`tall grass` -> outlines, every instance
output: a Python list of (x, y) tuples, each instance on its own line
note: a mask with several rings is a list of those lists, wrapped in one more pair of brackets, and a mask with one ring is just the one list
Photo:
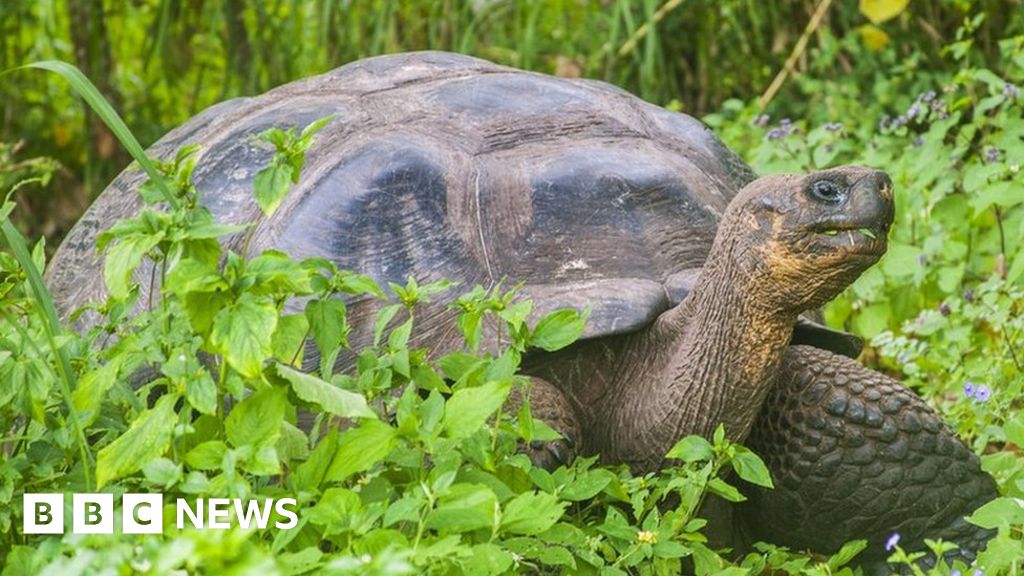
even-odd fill
[[(235, 96), (253, 94), (300, 77), (311, 75), (372, 55), (413, 50), (449, 50), (476, 55), (512, 66), (568, 76), (578, 75), (609, 81), (657, 104), (674, 104), (697, 117), (716, 110), (729, 98), (751, 99), (763, 93), (788, 56), (815, 8), (817, 2), (763, 2), (755, 0), (275, 0), (248, 3), (243, 0), (137, 0), (129, 3), (106, 0), (50, 0), (0, 3), (0, 70), (50, 58), (76, 62), (125, 116), (144, 146), (213, 103)], [(854, 2), (835, 2), (797, 65), (798, 71), (823, 79), (847, 78), (862, 85), (873, 84), (880, 62), (906, 59), (916, 67), (930, 69), (947, 65), (938, 47), (952, 39), (967, 10), (991, 13), (979, 33), (983, 55), (996, 53), (994, 40), (1024, 28), (1019, 0), (990, 0), (980, 3), (912, 3), (906, 15), (884, 24), (892, 42), (887, 49), (876, 53), (862, 47), (857, 30), (867, 23)], [(26, 156), (51, 155), (69, 168), (72, 179), (54, 184), (86, 198), (96, 195), (128, 161), (109, 132), (48, 78), (38, 77), (30, 82), (0, 84), (0, 141), (29, 141)], [(821, 110), (828, 96), (788, 81), (769, 110), (777, 115), (803, 117), (810, 104)], [(88, 12), (98, 31), (83, 44), (69, 9)], [(56, 213), (45, 195), (24, 202), (40, 215)]]

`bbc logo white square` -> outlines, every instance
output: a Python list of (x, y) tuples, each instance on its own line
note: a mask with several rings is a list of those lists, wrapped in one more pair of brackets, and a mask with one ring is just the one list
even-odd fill
[(23, 534), (63, 534), (64, 530), (64, 494), (49, 494), (25, 493), (23, 500)]
[(114, 524), (113, 520), (114, 510), (113, 494), (96, 493), (92, 494), (76, 494), (73, 497), (72, 532), (80, 534), (113, 534)]
[(131, 494), (125, 493), (122, 498), (122, 532), (126, 534), (161, 534), (163, 530), (163, 499), (161, 494)]

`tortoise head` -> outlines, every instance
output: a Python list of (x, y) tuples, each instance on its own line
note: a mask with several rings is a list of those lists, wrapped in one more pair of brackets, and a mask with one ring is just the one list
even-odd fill
[(752, 289), (772, 307), (778, 309), (802, 310), (819, 306), (835, 296), (882, 256), (886, 249), (886, 238), (893, 219), (894, 211), (891, 180), (884, 172), (858, 166), (848, 166), (801, 175), (773, 175), (760, 178), (746, 186), (731, 203), (721, 224), (718, 239), (732, 245), (731, 253)]

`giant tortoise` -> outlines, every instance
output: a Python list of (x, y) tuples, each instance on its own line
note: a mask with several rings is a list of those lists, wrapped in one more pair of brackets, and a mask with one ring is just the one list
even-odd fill
[[(591, 308), (582, 341), (559, 353), (530, 355), (524, 368), (536, 380), (536, 410), (569, 437), (551, 450), (561, 457), (568, 447), (643, 471), (657, 467), (673, 442), (687, 433), (709, 434), (721, 422), (731, 437), (755, 448), (768, 462), (777, 489), (752, 491), (751, 499), (727, 521), (739, 547), (755, 538), (828, 553), (853, 537), (870, 539), (869, 558), (884, 555), (883, 542), (895, 531), (911, 549), (928, 536), (959, 541), (970, 557), (988, 535), (962, 518), (995, 495), (994, 481), (980, 470), (978, 459), (920, 399), (897, 382), (856, 364), (851, 340), (799, 316), (829, 300), (881, 255), (892, 214), (891, 184), (882, 172), (851, 166), (805, 175), (757, 176), (698, 120), (654, 106), (602, 82), (553, 78), (454, 54), (426, 52), (372, 58), (275, 89), (261, 96), (231, 100), (208, 109), (159, 141), (149, 152), (162, 157), (187, 144), (200, 143), (205, 153), (194, 178), (203, 200), (220, 222), (254, 222), (260, 212), (252, 197), (252, 179), (271, 152), (253, 144), (252, 136), (271, 127), (300, 126), (333, 114), (308, 156), (302, 180), (272, 217), (260, 222), (248, 249), (278, 248), (298, 258), (319, 256), (382, 281), (453, 279), (466, 286), (523, 281), (522, 295), (535, 301), (537, 313), (563, 307)], [(110, 185), (67, 237), (49, 267), (47, 282), (64, 314), (104, 293), (95, 245), (96, 234), (142, 207), (136, 191), (146, 176), (128, 169)], [(422, 312), (412, 343), (442, 354), (461, 341), (443, 297)], [(348, 302), (354, 345), (366, 342), (378, 303), (368, 298)], [(238, 251), (241, 237), (226, 240)]]

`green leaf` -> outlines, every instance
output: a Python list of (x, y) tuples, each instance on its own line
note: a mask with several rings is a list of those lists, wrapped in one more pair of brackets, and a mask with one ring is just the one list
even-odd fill
[(478, 387), (461, 389), (455, 392), (447, 402), (443, 422), (443, 428), (450, 438), (457, 439), (471, 435), (484, 426), (488, 419), (497, 412), (508, 396), (511, 386), (511, 381), (491, 382)]
[(189, 293), (205, 293), (229, 289), (228, 284), (213, 265), (193, 258), (183, 258), (176, 263), (167, 271), (167, 278), (163, 288), (166, 292), (174, 294), (180, 297)]
[(999, 497), (985, 504), (974, 511), (975, 512), (965, 519), (972, 524), (988, 529), (1012, 526), (1024, 526), (1024, 502), (1019, 499), (1010, 497)]
[(346, 431), (340, 436), (338, 449), (332, 462), (325, 475), (325, 481), (343, 481), (353, 474), (367, 470), (371, 467), (385, 458), (391, 450), (398, 437), (397, 430), (378, 420), (365, 420), (357, 427)]
[(741, 502), (747, 500), (737, 489), (720, 478), (715, 477), (708, 482), (708, 487), (709, 491), (717, 495), (730, 502)]
[(615, 479), (614, 474), (607, 470), (603, 469), (595, 469), (586, 472), (565, 487), (560, 495), (564, 500), (577, 501), (589, 500), (605, 489), (611, 481)]
[(373, 345), (376, 346), (380, 343), (384, 330), (394, 317), (402, 308), (402, 304), (395, 304), (386, 306), (378, 311), (375, 322)]
[(289, 191), (292, 183), (292, 176), (293, 168), (289, 165), (282, 163), (275, 158), (271, 164), (259, 171), (253, 181), (254, 195), (257, 202), (264, 214), (269, 217), (274, 213)]
[(216, 411), (217, 403), (217, 387), (211, 375), (206, 370), (202, 370), (195, 373), (193, 377), (186, 382), (185, 389), (185, 396), (188, 403), (200, 413), (213, 415)]
[(497, 498), (493, 491), (486, 486), (477, 484), (454, 484), (448, 490), (445, 496), (440, 499), (436, 508), (426, 517), (425, 526), (443, 533), (460, 532), (467, 532), (483, 528), (491, 528), (496, 522)]
[(527, 492), (519, 495), (505, 505), (502, 515), (501, 530), (512, 534), (529, 535), (538, 534), (545, 531), (555, 524), (562, 516), (568, 504), (560, 501), (556, 496), (543, 492)]
[(277, 440), (287, 405), (287, 397), (285, 391), (279, 388), (266, 388), (251, 395), (233, 408), (226, 419), (225, 426), (226, 435), (231, 444), (236, 447), (249, 446), (257, 447), (272, 444)]
[(228, 449), (227, 445), (223, 441), (217, 440), (211, 440), (201, 443), (196, 446), (186, 454), (184, 460), (192, 468), (202, 470), (212, 470), (219, 469), (222, 465)]
[(667, 458), (678, 459), (688, 462), (696, 462), (710, 460), (714, 455), (714, 449), (710, 442), (700, 436), (692, 435), (683, 438), (674, 445), (667, 454)]
[(303, 355), (305, 339), (309, 326), (308, 320), (304, 314), (290, 314), (279, 317), (277, 325), (272, 337), (271, 345), (274, 357), (283, 363), (288, 364), (295, 360), (296, 365), (301, 366)]
[(756, 485), (768, 488), (774, 488), (769, 471), (761, 459), (753, 452), (745, 448), (737, 446), (736, 452), (731, 461), (731, 466), (742, 479)]
[(164, 232), (159, 232), (153, 235), (133, 235), (120, 238), (117, 244), (107, 250), (104, 267), (104, 278), (110, 296), (117, 300), (123, 300), (128, 296), (132, 273), (141, 263), (144, 257), (164, 239)]
[(322, 356), (328, 355), (344, 343), (349, 330), (346, 320), (346, 308), (344, 302), (339, 299), (328, 299), (324, 300), (310, 300), (305, 307), (305, 315), (308, 321), (313, 339)]
[(250, 290), (255, 294), (308, 294), (311, 290), (311, 276), (310, 271), (284, 253), (276, 250), (267, 250), (245, 263), (244, 277), (252, 280), (252, 286)]
[(177, 399), (174, 395), (167, 395), (160, 398), (154, 407), (141, 413), (132, 423), (127, 431), (97, 453), (96, 476), (97, 488), (101, 488), (110, 482), (131, 474), (165, 453), (169, 446), (177, 415), (174, 410), (174, 405)]
[(315, 376), (292, 369), (282, 364), (277, 364), (276, 368), (279, 375), (288, 381), (297, 396), (304, 401), (317, 405), (325, 411), (343, 418), (369, 418), (376, 419), (377, 415), (368, 405), (366, 399), (363, 395), (342, 389)]
[(868, 544), (868, 540), (853, 540), (843, 545), (840, 550), (830, 557), (827, 562), (828, 567), (833, 573), (850, 562), (861, 552), (867, 548)]
[(590, 313), (589, 308), (581, 313), (572, 309), (562, 309), (548, 314), (539, 321), (529, 340), (529, 345), (548, 351), (555, 351), (565, 347), (574, 342), (581, 336)]
[(210, 340), (218, 352), (222, 354), (229, 365), (245, 377), (257, 377), (262, 371), (263, 362), (272, 356), (272, 336), (277, 324), (278, 312), (270, 298), (257, 298), (246, 294), (233, 304), (221, 310), (214, 318)]

